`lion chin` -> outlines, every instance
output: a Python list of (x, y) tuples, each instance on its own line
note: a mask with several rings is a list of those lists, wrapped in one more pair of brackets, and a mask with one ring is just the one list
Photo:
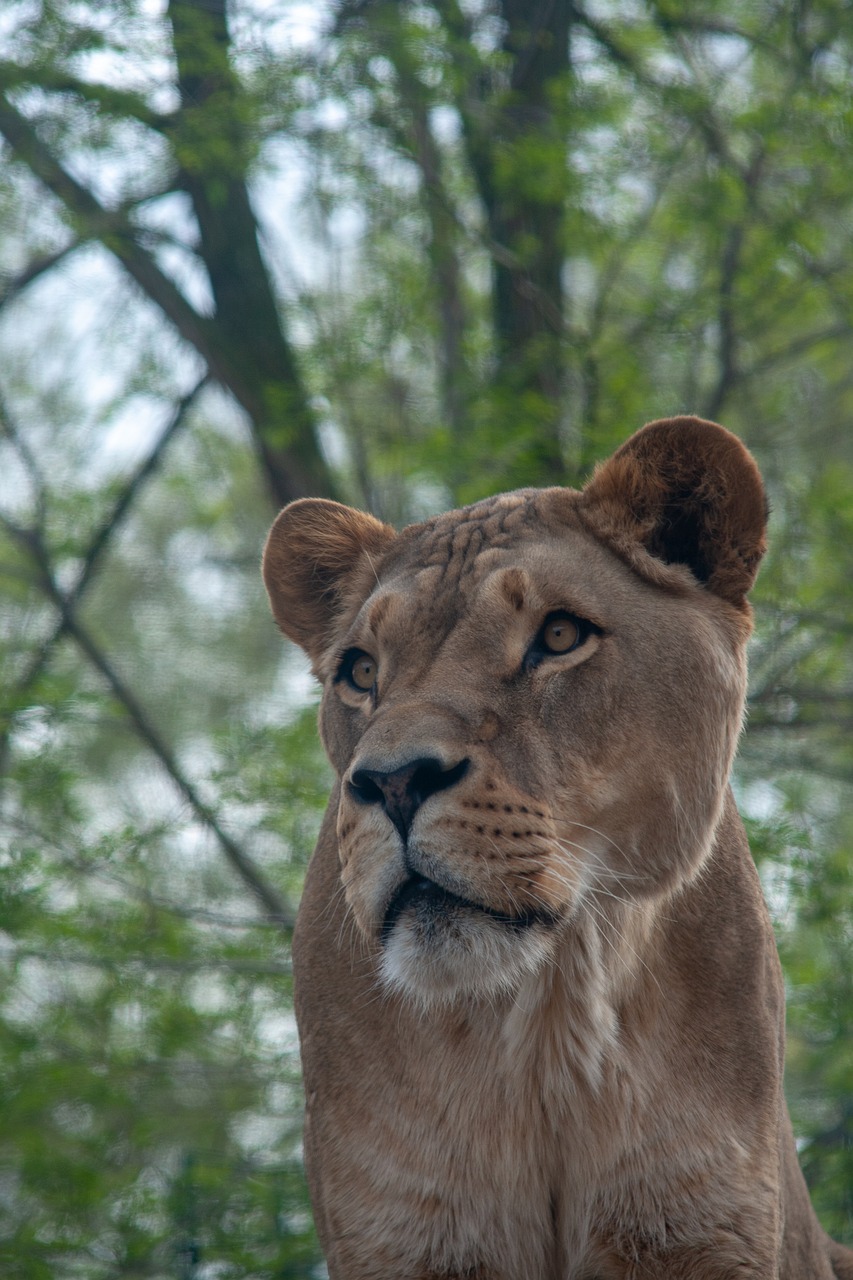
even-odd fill
[(424, 1010), (437, 1005), (449, 1005), (465, 1000), (493, 1001), (516, 992), (526, 977), (535, 973), (554, 955), (553, 922), (542, 913), (517, 916), (505, 915), (460, 896), (423, 877), (415, 875), (403, 882), (390, 902), (381, 928), (380, 980), (388, 991), (400, 994)]

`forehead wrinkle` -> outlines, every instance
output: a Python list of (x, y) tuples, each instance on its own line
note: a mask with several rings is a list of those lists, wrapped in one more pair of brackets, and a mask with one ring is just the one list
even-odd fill
[(375, 634), (380, 628), (399, 609), (400, 599), (398, 592), (385, 591), (370, 600), (369, 599), (365, 620), (367, 627)]
[(389, 586), (366, 602), (350, 634), (358, 642), (368, 643), (374, 641), (384, 648), (389, 645), (394, 648), (407, 643), (419, 632), (436, 641), (445, 632), (453, 629), (460, 613), (458, 596), (447, 590), (446, 583), (435, 578), (434, 571), (427, 569), (412, 574), (408, 579), (398, 578), (396, 588)]
[(389, 560), (389, 567), (405, 566), (407, 562), (418, 567), (434, 567), (445, 577), (458, 582), (468, 574), (484, 549), (509, 546), (516, 539), (531, 509), (532, 499), (530, 492), (519, 491), (484, 500), (469, 507), (439, 515), (419, 525), (410, 526), (401, 533)]

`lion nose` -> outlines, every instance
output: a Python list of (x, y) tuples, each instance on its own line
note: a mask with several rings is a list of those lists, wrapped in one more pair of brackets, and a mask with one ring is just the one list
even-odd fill
[(466, 758), (448, 768), (437, 758), (417, 758), (401, 767), (391, 771), (359, 767), (353, 771), (348, 786), (351, 795), (361, 803), (380, 804), (405, 841), (417, 810), (429, 797), (456, 784), (467, 771), (469, 762)]

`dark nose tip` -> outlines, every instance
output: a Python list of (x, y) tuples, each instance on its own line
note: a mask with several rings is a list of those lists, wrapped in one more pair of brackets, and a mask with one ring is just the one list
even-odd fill
[(351, 795), (363, 804), (380, 804), (405, 841), (417, 810), (429, 797), (456, 784), (467, 771), (469, 762), (465, 758), (447, 769), (437, 758), (419, 758), (393, 771), (385, 771), (363, 768), (354, 770), (348, 785)]

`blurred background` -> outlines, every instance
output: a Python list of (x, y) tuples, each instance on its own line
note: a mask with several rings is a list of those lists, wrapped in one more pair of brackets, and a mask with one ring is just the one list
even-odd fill
[(257, 571), (264, 533), (279, 505), (302, 494), (336, 496), (398, 525), (510, 486), (583, 482), (593, 464), (647, 419), (686, 411), (720, 419), (756, 453), (770, 489), (772, 550), (758, 582), (749, 711), (735, 782), (775, 920), (789, 987), (789, 1098), (811, 1193), (826, 1228), (853, 1242), (853, 14), (846, 0), (311, 0), (5, 0), (0, 13), (0, 995), (0, 1272), (29, 1279), (322, 1277), (299, 1160), (300, 1096), (289, 962), (290, 925), (330, 779), (315, 732), (316, 696), (304, 662), (274, 631)]

